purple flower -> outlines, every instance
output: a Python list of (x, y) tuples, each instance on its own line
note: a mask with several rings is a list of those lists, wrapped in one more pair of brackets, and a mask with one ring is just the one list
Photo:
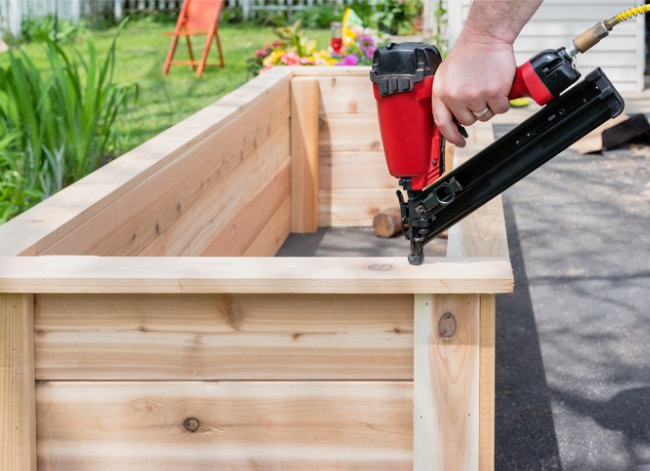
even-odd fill
[(370, 48), (375, 48), (375, 42), (373, 37), (368, 35), (363, 35), (365, 36), (361, 36), (358, 40), (358, 43), (361, 50), (365, 52)]
[(376, 48), (375, 41), (373, 37), (368, 35), (364, 35), (358, 39), (358, 43), (360, 50), (364, 53), (366, 57), (371, 58), (373, 57)]
[(347, 55), (342, 61), (337, 64), (337, 65), (346, 66), (354, 66), (358, 65), (358, 58), (354, 55)]

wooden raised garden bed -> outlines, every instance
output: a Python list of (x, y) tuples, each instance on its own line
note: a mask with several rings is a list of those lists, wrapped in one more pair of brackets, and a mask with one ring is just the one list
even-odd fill
[[(395, 180), (387, 175), (367, 68), (275, 68), (8, 223), (0, 227), (0, 469), (8, 470), (80, 470), (331, 469), (404, 470), (492, 470), (494, 441), (494, 353), (495, 293), (511, 292), (513, 284), (499, 198), (449, 231), (448, 257), (428, 257), (421, 267), (408, 265), (406, 240), (401, 257), (273, 257), (290, 233), (308, 233), (320, 226), (370, 226), (376, 211), (395, 204)], [(472, 127), (474, 146), (483, 147), (491, 138), (491, 127)], [(449, 338), (439, 333), (440, 318), (452, 314), (458, 326)], [(456, 158), (474, 153), (471, 146)]]

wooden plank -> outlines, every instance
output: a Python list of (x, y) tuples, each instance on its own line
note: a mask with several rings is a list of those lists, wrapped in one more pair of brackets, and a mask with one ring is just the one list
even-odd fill
[(319, 171), (318, 153), (319, 117), (318, 119), (320, 97), (318, 79), (309, 77), (300, 77), (292, 79), (291, 86), (291, 187), (292, 217), (291, 230), (295, 233), (314, 233), (318, 228), (318, 197)]
[(447, 257), (499, 257), (508, 260), (508, 251), (503, 205), (501, 196), (498, 196), (450, 228), (448, 235)]
[[(186, 223), (182, 232), (184, 239), (198, 233), (197, 239), (206, 235), (209, 242), (212, 232), (221, 228), (213, 225), (206, 229), (204, 221), (221, 214), (215, 209), (205, 212), (203, 198), (207, 195), (221, 195), (220, 204), (229, 207), (230, 211), (247, 201), (251, 192), (270, 177), (265, 172), (274, 164), (284, 159), (288, 161), (289, 87), (266, 94), (259, 102), (260, 108), (253, 108), (241, 114), (217, 132), (206, 133), (198, 142), (188, 144), (186, 152), (82, 225), (67, 234), (65, 238), (53, 244), (41, 253), (51, 254), (137, 255), (182, 218), (198, 204), (202, 218), (193, 217), (189, 228)], [(166, 251), (165, 255), (202, 255), (202, 245), (196, 249), (183, 245), (180, 251)], [(166, 235), (166, 247), (171, 247), (175, 239)]]
[(319, 150), (320, 154), (329, 153), (350, 151), (367, 152), (375, 152), (383, 150), (377, 117), (376, 113), (336, 114), (332, 114), (322, 118), (320, 122), (319, 145)]
[(321, 100), (321, 115), (340, 114), (352, 114), (363, 113), (376, 114), (377, 106), (373, 91), (372, 83), (369, 78), (369, 73), (359, 76), (320, 76), (319, 81), (322, 99)]
[(399, 188), (397, 179), (389, 174), (383, 151), (369, 151), (363, 152), (347, 151), (332, 153), (321, 154), (320, 177), (320, 187), (324, 189), (337, 190), (341, 189), (345, 190), (354, 189), (383, 190), (391, 194), (396, 205), (395, 190)]
[(290, 470), (319, 469), (391, 471), (412, 469), (412, 388), (409, 382), (274, 382), (53, 382), (37, 385), (39, 425), (39, 470), (50, 471), (81, 469), (157, 470), (164, 469), (181, 469), (185, 471), (212, 469), (229, 470)]
[[(479, 471), (479, 459), (479, 295), (415, 295), (414, 315), (414, 470), (436, 470)], [(449, 313), (453, 316), (455, 322), (445, 321), (446, 334), (440, 334), (439, 327), (440, 319)]]
[(290, 234), (291, 218), (291, 201), (286, 199), (283, 203), (260, 230), (255, 238), (245, 251), (243, 256), (254, 257), (261, 257), (275, 255), (280, 249)]
[(495, 464), (495, 376), (496, 354), (495, 348), (496, 340), (496, 308), (494, 295), (481, 295), (480, 300), (480, 364), (479, 389), (480, 393), (479, 444), (479, 471), (493, 471)]
[[(271, 216), (290, 196), (288, 122), (252, 151), (238, 169), (224, 175), (204, 190), (200, 200), (191, 207), (156, 241), (138, 254), (143, 256), (158, 255), (190, 256), (195, 255), (228, 256), (242, 256)], [(265, 256), (271, 256), (275, 253), (266, 252)], [(288, 233), (288, 227), (283, 233)]]
[(0, 469), (7, 470), (36, 471), (36, 425), (34, 359), (34, 333), (33, 296), (29, 294), (0, 294)]
[(371, 227), (375, 214), (382, 209), (396, 203), (395, 189), (359, 189), (321, 190), (319, 198), (319, 220), (321, 226), (342, 227)]
[[(63, 190), (24, 214), (0, 226), (0, 255), (33, 255), (41, 253), (50, 246), (103, 211), (107, 211), (108, 219), (112, 219), (111, 209), (115, 203), (188, 151), (188, 147), (199, 145), (206, 137), (228, 126), (238, 117), (254, 109), (259, 110), (260, 103), (266, 101), (280, 89), (287, 89), (293, 71), (279, 67), (258, 77), (211, 105), (100, 169), (78, 183)], [(155, 231), (155, 223), (149, 226)], [(81, 238), (82, 248), (85, 243)]]
[[(508, 249), (502, 198), (498, 196), (450, 228), (448, 235), (447, 257), (500, 257), (508, 260)], [(468, 128), (469, 135), (468, 144), (465, 148), (456, 148), (454, 166), (457, 167), (494, 141), (494, 137), (491, 123), (477, 123)]]
[(338, 77), (364, 77), (369, 79), (370, 66), (339, 66), (335, 67), (327, 66), (318, 66), (314, 67), (300, 67), (294, 68), (293, 72), (295, 77), (311, 76), (315, 76), (319, 78), (335, 76)]
[[(285, 219), (279, 221), (284, 223), (278, 227), (268, 225), (284, 205), (290, 202), (290, 169), (287, 165), (277, 169), (275, 175), (270, 168), (268, 173), (272, 178), (265, 184), (259, 184), (259, 192), (242, 192), (242, 201), (229, 205), (236, 214), (231, 220), (224, 224), (219, 224), (222, 214), (218, 213), (214, 217), (216, 229), (218, 234), (205, 250), (202, 250), (202, 255), (211, 256), (241, 256), (247, 254), (253, 245), (257, 243), (255, 254), (259, 256), (274, 256), (290, 232), (290, 221)], [(265, 233), (269, 227), (276, 228), (277, 232)], [(264, 246), (264, 241), (270, 242)], [(224, 209), (224, 213), (231, 212)]]
[(410, 295), (227, 295), (38, 295), (36, 306), (36, 377), (40, 380), (171, 380), (222, 379), (237, 380), (288, 379), (317, 380), (321, 379), (412, 380), (413, 302)]
[(388, 173), (383, 155), (380, 133), (376, 113), (376, 105), (367, 71), (361, 73), (357, 70), (354, 76), (321, 76), (320, 83), (322, 97), (319, 144), (320, 162), (320, 196), (319, 225), (341, 227), (348, 226), (371, 226), (374, 215), (383, 208), (395, 203), (394, 189), (396, 185), (394, 180)]
[(509, 260), (500, 258), (464, 258), (451, 260), (430, 257), (419, 267), (411, 266), (405, 257), (329, 257), (325, 258), (263, 257), (99, 257), (77, 256), (42, 256), (38, 257), (0, 257), (0, 292), (29, 293), (300, 293), (377, 294), (440, 293), (498, 293), (511, 292), (513, 287), (512, 269)]

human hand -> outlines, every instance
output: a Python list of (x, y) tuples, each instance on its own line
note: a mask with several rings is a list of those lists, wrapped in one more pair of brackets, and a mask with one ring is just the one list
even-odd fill
[(509, 108), (508, 96), (515, 76), (516, 66), (512, 44), (507, 43), (459, 41), (443, 61), (436, 72), (433, 85), (432, 108), (435, 124), (446, 139), (460, 147), (465, 146), (465, 139), (458, 130), (458, 124), (469, 126), (477, 121), (487, 121), (497, 114), (506, 112)]

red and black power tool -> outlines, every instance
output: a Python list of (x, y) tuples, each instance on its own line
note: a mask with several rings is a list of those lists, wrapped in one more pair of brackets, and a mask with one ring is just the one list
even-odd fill
[(402, 191), (397, 191), (402, 217), (403, 234), (411, 243), (410, 263), (416, 265), (423, 263), (423, 246), (438, 234), (496, 196), (604, 122), (622, 112), (624, 105), (623, 100), (600, 68), (595, 69), (573, 88), (561, 95), (568, 88), (580, 79), (580, 74), (573, 65), (573, 57), (565, 48), (543, 51), (518, 68), (509, 98), (528, 96), (544, 107), (529, 119), (451, 172), (444, 174), (444, 139), (434, 124), (431, 108), (431, 93), (436, 71), (442, 60), (436, 46), (419, 43), (391, 43), (376, 50), (370, 74), (377, 103), (381, 135), (389, 172), (396, 177), (408, 196), (405, 200)]

